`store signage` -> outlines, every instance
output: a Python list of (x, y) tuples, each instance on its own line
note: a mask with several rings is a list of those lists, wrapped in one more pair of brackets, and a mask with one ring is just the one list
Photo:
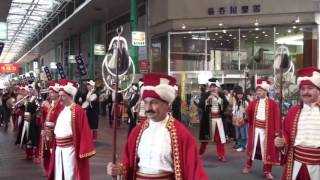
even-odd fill
[(135, 46), (145, 46), (146, 42), (145, 41), (145, 32), (137, 31), (133, 31), (132, 34), (132, 45)]
[(0, 22), (0, 40), (6, 40), (7, 38), (7, 23), (5, 22)]
[(105, 55), (105, 45), (101, 44), (94, 44), (94, 55)]
[(208, 15), (212, 16), (215, 15), (232, 15), (243, 14), (256, 13), (260, 13), (261, 11), (261, 5), (259, 4), (254, 4), (256, 5), (248, 6), (250, 5), (236, 6), (222, 7), (214, 8), (212, 7), (208, 8)]
[(4, 73), (8, 73), (8, 74), (12, 73), (19, 74), (19, 64), (5, 63), (0, 63), (0, 74)]
[(75, 56), (76, 55), (69, 55), (68, 58), (68, 62), (71, 63), (76, 63)]
[(141, 60), (140, 59), (139, 64), (140, 73), (148, 73), (150, 70), (150, 62), (147, 60)]

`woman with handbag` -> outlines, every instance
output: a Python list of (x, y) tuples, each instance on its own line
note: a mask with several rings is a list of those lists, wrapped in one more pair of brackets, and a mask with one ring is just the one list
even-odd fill
[(234, 102), (233, 109), (233, 113), (232, 111), (233, 117), (232, 122), (235, 127), (236, 134), (236, 138), (239, 144), (239, 148), (235, 149), (239, 152), (245, 151), (246, 149), (248, 134), (248, 128), (247, 124), (245, 120), (245, 110), (247, 107), (248, 106), (248, 102), (245, 98), (243, 91), (241, 87), (235, 89), (235, 97), (236, 101)]

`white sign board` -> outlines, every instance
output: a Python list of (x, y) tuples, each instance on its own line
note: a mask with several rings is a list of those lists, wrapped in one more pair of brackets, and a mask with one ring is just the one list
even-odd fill
[(132, 34), (132, 45), (135, 46), (145, 46), (146, 42), (145, 37), (145, 32), (137, 31), (133, 31)]
[(94, 55), (105, 55), (105, 46), (102, 44), (94, 44)]
[(5, 22), (0, 22), (0, 39), (2, 40), (6, 40), (7, 38), (7, 23)]
[(76, 55), (69, 55), (68, 58), (68, 62), (71, 63), (76, 63), (75, 56)]

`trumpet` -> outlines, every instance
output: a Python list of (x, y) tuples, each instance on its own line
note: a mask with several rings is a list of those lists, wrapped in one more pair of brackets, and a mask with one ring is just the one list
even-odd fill
[(28, 95), (18, 101), (14, 104), (13, 103), (12, 108), (16, 108), (21, 102), (25, 102), (23, 101), (30, 97), (30, 95)]

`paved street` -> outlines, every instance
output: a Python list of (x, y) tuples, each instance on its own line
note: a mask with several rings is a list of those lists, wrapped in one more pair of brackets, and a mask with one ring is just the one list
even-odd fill
[[(11, 131), (10, 127), (8, 132), (4, 132), (3, 128), (0, 129), (0, 180), (34, 180), (45, 179), (42, 175), (42, 171), (39, 165), (33, 162), (24, 160), (24, 151), (14, 145), (15, 134)], [(262, 173), (262, 166), (261, 162), (256, 162), (250, 175), (242, 175), (241, 170), (245, 161), (245, 152), (237, 152), (231, 148), (233, 144), (229, 143), (226, 148), (227, 156), (227, 162), (223, 163), (216, 160), (215, 151), (215, 145), (209, 145), (206, 153), (202, 158), (203, 164), (210, 179), (217, 180), (229, 180), (233, 179), (242, 180), (255, 180), (264, 179)], [(95, 143), (96, 147), (97, 153), (91, 160), (91, 179), (96, 180), (106, 180), (113, 179), (105, 174), (105, 167), (107, 162), (111, 161), (112, 157), (112, 130), (107, 125), (105, 118), (101, 118), (100, 125), (98, 141)], [(119, 130), (119, 137), (118, 150), (121, 149), (125, 141), (127, 134), (127, 126), (123, 125)], [(281, 169), (280, 167), (274, 167), (273, 173), (276, 179), (280, 179)], [(197, 138), (197, 126), (190, 129)]]

